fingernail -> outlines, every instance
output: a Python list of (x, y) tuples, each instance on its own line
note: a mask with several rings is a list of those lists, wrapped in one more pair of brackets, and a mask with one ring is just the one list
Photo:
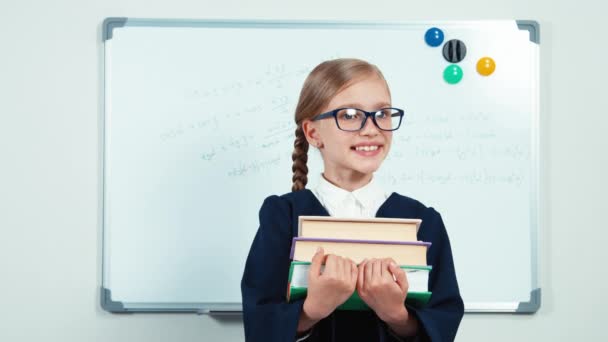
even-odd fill
[(391, 262), (391, 266), (396, 267), (397, 267), (396, 263), (395, 262)]
[(321, 250), (322, 252), (322, 247), (320, 246), (318, 247), (316, 252), (319, 253)]

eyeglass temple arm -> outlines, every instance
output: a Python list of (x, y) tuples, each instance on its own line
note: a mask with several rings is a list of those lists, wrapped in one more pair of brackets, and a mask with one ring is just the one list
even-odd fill
[(315, 121), (326, 118), (331, 117), (334, 115), (334, 111), (330, 111), (330, 112), (323, 113), (318, 115), (318, 116), (313, 119), (313, 121)]

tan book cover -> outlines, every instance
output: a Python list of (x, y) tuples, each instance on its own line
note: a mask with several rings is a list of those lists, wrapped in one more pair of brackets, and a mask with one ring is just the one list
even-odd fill
[(318, 247), (323, 247), (325, 254), (333, 254), (349, 258), (358, 264), (366, 258), (393, 258), (398, 265), (427, 266), (427, 259), (426, 261), (427, 249), (432, 244), (428, 242), (412, 241), (399, 242), (391, 241), (367, 240), (337, 239), (294, 237), (292, 242), (291, 255), (291, 259), (295, 261), (311, 261), (316, 252)]
[(422, 221), (421, 219), (381, 218), (338, 218), (326, 216), (300, 216), (298, 222), (298, 237), (306, 237), (340, 239), (371, 240), (396, 241), (417, 241), (417, 233)]

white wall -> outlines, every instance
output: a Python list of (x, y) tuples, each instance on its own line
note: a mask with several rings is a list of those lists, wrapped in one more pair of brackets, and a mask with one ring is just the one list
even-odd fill
[(444, 3), (417, 1), (319, 1), (232, 0), (215, 3), (207, 0), (165, 2), (161, 1), (113, 0), (91, 2), (79, 1), (1, 1), (0, 11), (0, 341), (243, 341), (241, 319), (223, 320), (189, 314), (109, 314), (98, 307), (101, 257), (99, 128), (101, 120), (101, 23), (105, 17), (178, 18), (392, 20), (511, 19), (535, 19), (541, 23), (542, 148), (541, 193), (542, 219), (540, 264), (543, 304), (536, 315), (466, 315), (459, 331), (458, 341), (567, 340), (595, 341), (608, 339), (603, 323), (608, 299), (605, 289), (608, 231), (601, 214), (608, 213), (607, 188), (608, 158), (606, 135), (608, 131), (606, 42), (603, 12), (608, 8), (600, 0), (552, 1), (503, 0), (495, 3), (479, 0), (448, 1)]

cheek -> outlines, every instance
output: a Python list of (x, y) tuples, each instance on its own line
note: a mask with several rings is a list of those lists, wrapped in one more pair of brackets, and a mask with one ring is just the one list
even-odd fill
[(385, 153), (387, 153), (389, 152), (392, 145), (392, 134), (390, 134), (386, 136), (385, 151)]
[(350, 149), (350, 147), (353, 143), (352, 142), (352, 137), (347, 134), (343, 134), (345, 132), (337, 130), (339, 131), (334, 131), (332, 135), (331, 136), (331, 143), (336, 148), (334, 149), (343, 151), (345, 149)]
[(350, 150), (351, 143), (350, 142), (350, 141), (338, 139), (334, 140), (332, 142), (334, 149), (337, 153), (344, 154), (346, 150)]
[(385, 140), (387, 145), (391, 145), (392, 141), (392, 136), (393, 136), (392, 132), (388, 132), (386, 133), (385, 134)]

